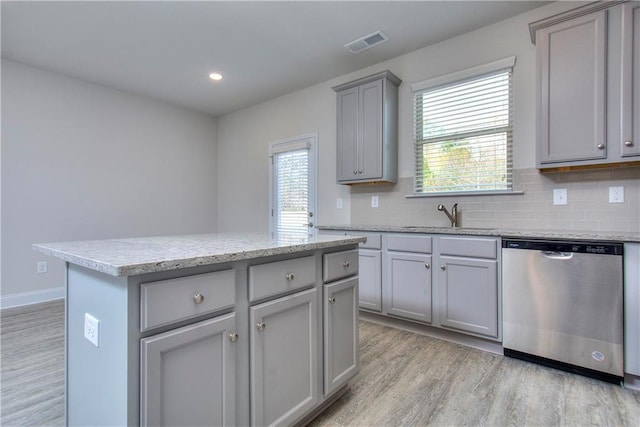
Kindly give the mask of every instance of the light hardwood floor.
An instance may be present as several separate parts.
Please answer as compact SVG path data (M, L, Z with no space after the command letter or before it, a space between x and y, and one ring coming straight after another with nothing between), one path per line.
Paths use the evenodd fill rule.
M640 393L602 382L399 330L367 322L360 322L361 367L348 392L311 424L315 426L420 426L424 425L445 426L481 425L498 426L548 426L557 425L640 426ZM64 381L63 372L63 303L59 301L3 311L1 315L1 426L59 426L63 424Z

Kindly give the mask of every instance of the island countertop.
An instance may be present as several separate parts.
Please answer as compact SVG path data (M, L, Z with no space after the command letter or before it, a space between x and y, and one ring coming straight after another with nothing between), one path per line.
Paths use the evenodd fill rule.
M132 238L33 244L33 248L41 253L57 257L67 262L114 276L127 276L242 260L357 244L366 241L366 237L352 236L322 235L313 237L283 236L272 238L266 234L238 233L201 234Z

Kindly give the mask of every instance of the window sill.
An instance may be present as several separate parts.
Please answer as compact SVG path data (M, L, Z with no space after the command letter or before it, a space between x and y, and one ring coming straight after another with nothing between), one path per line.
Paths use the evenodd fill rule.
M450 192L428 193L417 193L406 195L405 198L418 198L447 197L470 196L483 196L506 195L520 195L524 194L524 191L487 191L479 192Z

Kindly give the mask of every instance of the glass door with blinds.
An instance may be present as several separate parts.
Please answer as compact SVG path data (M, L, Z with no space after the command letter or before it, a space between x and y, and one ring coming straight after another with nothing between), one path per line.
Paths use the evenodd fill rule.
M273 237L301 237L315 234L315 213L316 159L316 135L308 135L274 143L271 145L270 156L270 231Z

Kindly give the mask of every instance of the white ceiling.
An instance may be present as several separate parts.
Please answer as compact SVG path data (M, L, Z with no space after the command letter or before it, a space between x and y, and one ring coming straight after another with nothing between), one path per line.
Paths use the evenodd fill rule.
M2 56L8 59L172 103L218 116L331 79L516 15L548 3L532 1L350 1L303 1L273 2L269 1L149 2L3 2L1 6ZM357 54L349 53L344 44L380 29L389 37L390 41ZM222 81L214 83L207 76L213 70L225 75Z

